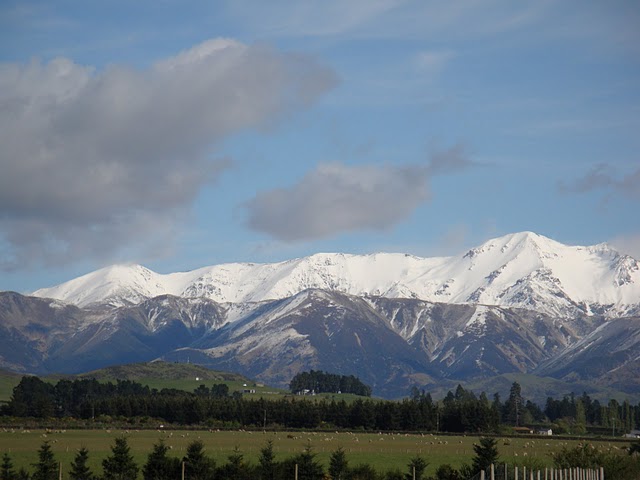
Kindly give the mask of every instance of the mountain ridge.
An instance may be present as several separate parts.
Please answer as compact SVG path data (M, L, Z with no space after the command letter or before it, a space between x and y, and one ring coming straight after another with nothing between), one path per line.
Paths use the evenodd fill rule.
M95 304L109 304L115 307L137 304L146 299L165 294L186 297L205 297L220 303L256 302L290 297L308 288L331 290L358 296L381 296L389 298L416 298L433 302L482 304L526 308L550 314L600 314L604 312L613 316L626 315L640 310L640 262L603 244L591 246L567 246L532 232L519 232L490 240L457 256L424 258L400 253L378 253L365 255L321 253L276 263L231 263L204 267L188 272L160 274L139 265L115 265L98 270L56 286L37 290L31 295L53 298L83 307Z
M569 382L596 383L640 393L640 262L605 245L568 246L529 231L497 237L455 256L427 258L404 254L319 254L272 264L226 264L163 275L138 265L108 267L27 296L0 292L0 332L7 341L0 342L0 366L19 371L51 372L88 370L114 364L155 360L192 361L216 369L234 371L271 384L284 385L300 370L317 369L358 376L382 396L400 396L410 388L454 381L468 382L497 375L534 374Z

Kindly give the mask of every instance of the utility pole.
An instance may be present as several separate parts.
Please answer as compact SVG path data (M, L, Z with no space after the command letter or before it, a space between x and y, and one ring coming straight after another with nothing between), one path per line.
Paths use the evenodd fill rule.
M614 416L612 419L612 436L615 437L615 420L616 420Z

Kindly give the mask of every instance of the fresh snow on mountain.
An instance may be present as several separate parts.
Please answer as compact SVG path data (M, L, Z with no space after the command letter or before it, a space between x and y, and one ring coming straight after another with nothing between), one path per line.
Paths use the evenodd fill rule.
M286 298L309 288L330 290L361 296L380 296L390 298L416 298L433 302L482 304L525 308L549 314L624 314L638 309L640 302L640 262L628 256L620 254L605 244L593 246L568 246L532 232L521 232L490 240L458 256L431 258L422 258L410 255L381 253L368 255L321 254L273 264L236 263L211 266L188 272L160 274L139 265L116 265L99 270L54 287L37 290L32 295L57 299L80 306L109 303L113 306L132 305L157 295L168 294L189 298L205 297L221 303L253 302Z

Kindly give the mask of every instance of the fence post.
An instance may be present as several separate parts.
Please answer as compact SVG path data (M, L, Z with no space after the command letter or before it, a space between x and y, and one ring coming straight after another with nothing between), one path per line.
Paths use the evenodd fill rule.
M514 475L514 480L518 480L518 466L515 466L514 468L514 472L515 476Z
M480 480L485 480L485 472L486 471L482 470L480 472ZM414 480L415 480L415 476L414 475Z
M495 475L494 464L491 464L490 467L490 480L495 480Z

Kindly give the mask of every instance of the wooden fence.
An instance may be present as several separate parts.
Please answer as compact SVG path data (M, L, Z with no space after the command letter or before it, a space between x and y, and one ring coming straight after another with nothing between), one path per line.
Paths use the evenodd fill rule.
M555 468L545 468L541 470L528 469L523 467L504 465L497 466L491 465L487 472L482 471L469 480L605 480L603 467L595 468L579 468L579 467L563 469Z

